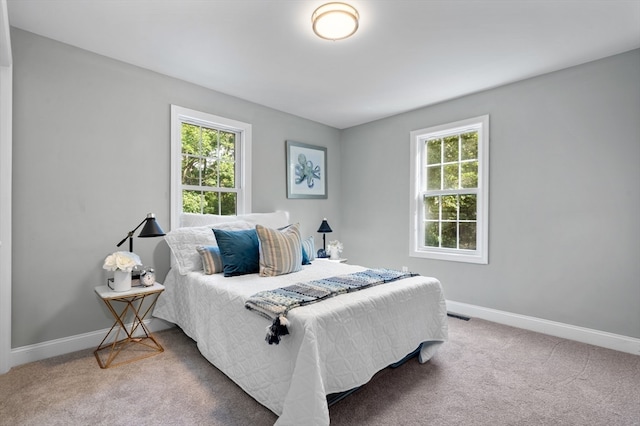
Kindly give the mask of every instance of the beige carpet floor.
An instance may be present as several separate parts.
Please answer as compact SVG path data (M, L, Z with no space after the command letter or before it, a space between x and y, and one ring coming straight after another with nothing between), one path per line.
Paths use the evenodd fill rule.
M359 390L330 408L331 425L640 425L640 357L475 319L468 322L450 318L450 340L427 364L419 364L415 358L396 369L385 369ZM0 425L272 425L277 417L256 402L202 357L193 342L177 328L155 334L167 351L156 356L103 371L99 367L90 349L16 367L0 377Z

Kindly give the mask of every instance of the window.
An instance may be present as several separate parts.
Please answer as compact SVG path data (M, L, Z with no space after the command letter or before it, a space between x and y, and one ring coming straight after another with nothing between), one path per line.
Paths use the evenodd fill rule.
M488 116L479 117L411 132L411 207L410 256L484 264L488 264L488 120Z
M172 105L171 111L172 167L172 228L178 226L177 219L182 212L228 215L244 214L250 212L251 125L217 116Z

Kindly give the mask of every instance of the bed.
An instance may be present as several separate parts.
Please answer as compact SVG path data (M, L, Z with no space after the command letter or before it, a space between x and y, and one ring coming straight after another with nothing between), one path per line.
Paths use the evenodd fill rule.
M422 363L428 361L447 338L446 306L440 282L436 278L416 276L334 297L288 311L289 332L276 346L265 342L265 329L272 324L269 320L245 308L246 299L259 292L287 286L292 284L363 271L366 267L316 259L292 273L267 277L254 273L227 277L220 273L212 273L195 247L215 246L216 242L212 229L223 229L231 232L248 229L260 225L274 229L289 225L289 217L286 211L233 217L183 216L181 227L165 236L174 256L174 264L164 281L165 291L159 298L153 315L177 325L194 340L203 356L260 403L279 416L276 425L329 425L327 395L347 391L367 383L375 373L415 352Z

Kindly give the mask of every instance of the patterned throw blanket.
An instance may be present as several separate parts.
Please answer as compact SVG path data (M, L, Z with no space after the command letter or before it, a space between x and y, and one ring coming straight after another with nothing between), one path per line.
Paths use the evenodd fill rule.
M374 286L418 275L410 272L404 272L383 268L379 268L312 281L305 283L299 283L285 287L256 293L247 300L245 304L246 308L274 321L267 329L266 341L270 344L278 344L281 336L289 334L287 327L288 323L286 316L291 309L320 301L341 294L361 290Z

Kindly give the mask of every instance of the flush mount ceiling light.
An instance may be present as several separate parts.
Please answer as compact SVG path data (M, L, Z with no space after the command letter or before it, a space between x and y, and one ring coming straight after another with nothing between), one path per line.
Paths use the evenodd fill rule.
M346 3L333 2L322 5L313 12L312 17L313 30L320 38L331 40L339 40L347 38L352 35L357 31L359 22L359 15L356 9Z

